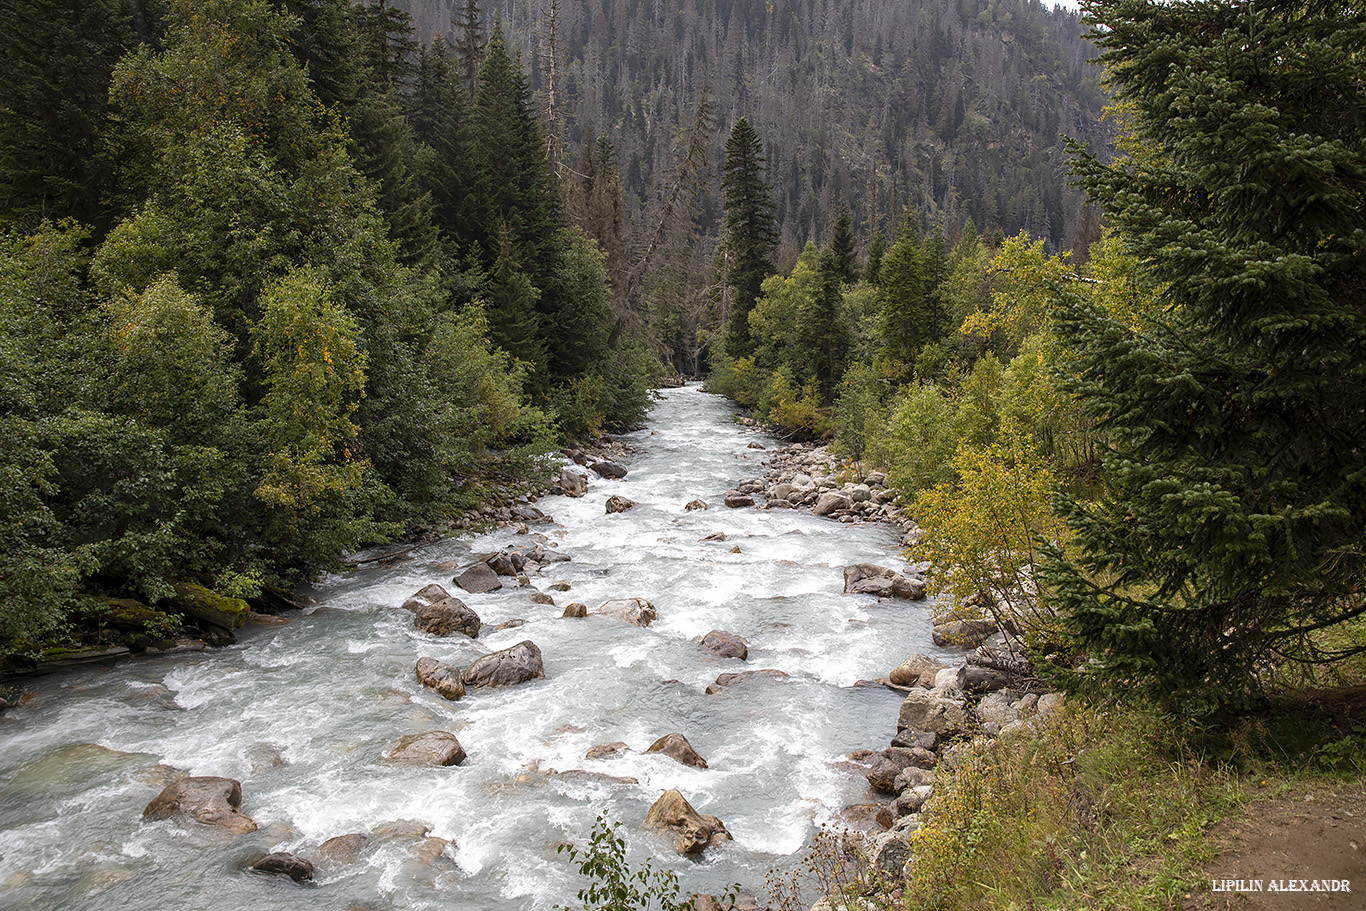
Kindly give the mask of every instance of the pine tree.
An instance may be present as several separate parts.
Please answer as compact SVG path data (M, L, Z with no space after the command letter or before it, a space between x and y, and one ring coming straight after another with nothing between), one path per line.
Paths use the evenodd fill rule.
M1086 186L1164 293L1160 307L1134 325L1077 303L1065 310L1058 330L1075 355L1076 393L1107 434L1105 491L1097 503L1072 505L1066 513L1080 555L1074 563L1055 562L1047 577L1081 647L1099 662L1091 671L1112 685L1139 688L1189 711L1244 704L1258 693L1258 669L1271 660L1333 660L1363 647L1334 648L1321 636L1366 610L1366 353L1366 123L1360 102L1366 15L1360 6L1287 0L1167 4L1093 0L1087 5L1110 77L1134 133L1130 154L1109 166L1090 154L1077 161Z
M774 270L770 257L777 245L778 235L770 187L765 178L765 158L759 136L746 118L741 117L733 127L727 142L722 174L723 210L723 248L725 259L725 281L731 292L725 317L725 349L733 358L753 354L755 343L749 332L748 317L760 292L762 282Z
M105 143L109 117L108 93L112 71L120 58L137 40L124 4L115 0L80 2L69 0L0 0L0 127L0 220L33 228L44 218L55 220L71 217L107 228L102 191L111 181L112 166ZM140 11L141 3L130 5Z
M903 378L907 377L923 345L931 339L925 296L924 279L918 232L908 219L903 226L900 236L882 259L879 274L880 332L884 346L881 357L886 361L888 375Z
M853 284L858 275L856 246L851 224L852 218L848 205L841 203L832 230L829 248L834 273L842 283Z
M459 26L459 32L455 47L461 75L468 99L472 101L477 94L479 75L483 65L486 44L482 16L478 0L464 0Z

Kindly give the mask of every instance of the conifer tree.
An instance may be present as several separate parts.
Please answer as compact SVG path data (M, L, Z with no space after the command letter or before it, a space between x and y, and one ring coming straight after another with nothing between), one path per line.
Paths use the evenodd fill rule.
M915 227L908 221L904 223L899 238L882 259L879 274L880 331L884 344L882 355L892 376L905 376L925 343L932 337L928 323L920 245Z
M857 279L857 255L855 241L852 229L852 218L848 205L841 203L832 231L830 243L828 248L834 273L842 283L851 284Z
M765 158L759 136L747 119L742 116L733 127L727 142L722 174L723 210L723 249L726 262L725 280L731 292L726 314L725 349L733 357L742 357L753 353L756 341L750 337L748 317L760 292L763 281L773 270L770 257L777 245L778 235L770 186L765 179Z
M1088 189L1164 293L1161 306L1134 325L1077 303L1065 310L1059 330L1075 353L1076 393L1110 438L1103 458L1109 484L1097 503L1072 505L1066 514L1081 556L1073 563L1055 562L1047 577L1081 647L1099 662L1090 671L1115 686L1137 687L1189 712L1244 704L1258 694L1258 669L1269 661L1337 659L1362 647L1334 648L1323 635L1366 611L1366 353L1366 130L1361 91L1366 13L1360 6L1291 0L1179 3L1091 0L1085 5L1117 95L1129 114L1135 141L1130 154L1111 165L1084 154L1077 164Z

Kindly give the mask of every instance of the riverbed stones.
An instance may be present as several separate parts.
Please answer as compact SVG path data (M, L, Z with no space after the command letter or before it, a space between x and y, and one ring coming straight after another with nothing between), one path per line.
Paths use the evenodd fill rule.
M646 753L660 753L682 764L697 768L704 769L708 768L707 762L692 746L683 734L675 732L666 735L658 739L647 748Z
M708 504L704 501L700 499L695 499L684 505L684 510L689 512L693 511L704 510L708 509Z
M913 690L903 701L898 714L897 730L906 729L932 732L940 735L965 730L970 723L963 700L950 694L948 690Z
M476 612L459 599L450 597L439 601L423 605L414 611L414 624L416 628L438 637L447 637L455 635L463 635L473 639L478 637L481 625L481 620Z
M584 496L587 490L589 479L589 474L588 470L578 465L567 465L562 468L560 478L560 489L564 495L577 498Z
M143 818L155 820L185 818L230 834L247 834L257 829L255 821L240 812L242 797L240 782L233 779L211 776L199 776L179 779L171 782L143 811Z
M845 593L862 594L870 594L884 598L894 598L906 600L919 600L924 598L926 593L926 583L922 579L908 577L887 568L867 563L844 566L843 572Z
M402 737L390 752L387 758L394 762L409 765L445 767L462 763L467 756L455 735L447 731L436 730Z
M372 845L372 838L364 833L350 833L330 838L323 842L315 852L317 864L331 868L341 868L355 864Z
M890 672L888 679L892 684L900 686L917 686L929 688L934 686L937 673L946 668L945 664L937 660L921 654L913 654Z
M596 474L605 479L619 479L623 478L627 475L628 471L625 467L617 463L605 460L601 460L592 463L589 467Z
M644 824L646 828L667 832L672 836L675 851L680 854L699 854L709 847L732 839L719 817L701 814L693 808L677 789L669 789L648 809Z
M586 617L588 612L586 605L581 602L572 602L566 606L562 614L562 618L582 618Z
M720 630L712 630L701 638L700 643L703 648L720 657L747 660L748 654L747 641L736 634Z
M590 748L585 755L585 760L597 760L615 757L631 751L629 746L625 742L618 741L614 742L596 745Z
M613 599L604 602L592 613L611 617L640 626L648 626L657 619L657 610L651 602L641 598L627 598L625 599Z
M605 509L605 514L612 514L621 513L632 509L637 505L636 502L622 496L613 494L607 498Z
M732 509L739 508L751 507L755 505L755 501L752 495L733 490L727 491L724 495L723 502L727 507Z
M452 581L466 592L474 594L481 594L495 591L502 588L502 584L496 572L487 563L477 562L469 567Z
M985 642L996 629L994 622L986 619L970 618L951 619L935 624L932 634L934 644L941 647L957 647L967 649L976 648Z
M515 645L481 657L466 668L462 675L462 681L466 687L493 687L514 685L545 677L541 650L531 640L525 640Z
M1011 704L1018 700L1018 695L1004 691L995 691L984 696L974 708L974 712L984 731L988 733L997 733L1009 723L1020 720L1020 712Z
M287 876L295 882L300 883L312 880L314 873L314 865L307 860L286 852L275 852L263 855L249 864L249 869L262 874Z
M827 491L819 496L812 510L813 514L819 516L829 516L839 512L847 511L852 504L848 496L836 491Z
M465 688L461 678L461 671L457 668L430 657L423 657L418 659L415 670L417 679L421 685L432 689L448 700L457 701L465 696Z
M537 591L532 593L528 598L532 603L551 606L555 604L554 598L549 594Z
M733 673L725 673L718 675L714 683L706 688L705 693L711 695L721 692L728 688L747 681L758 678L781 679L790 676L785 672L778 669L760 669Z

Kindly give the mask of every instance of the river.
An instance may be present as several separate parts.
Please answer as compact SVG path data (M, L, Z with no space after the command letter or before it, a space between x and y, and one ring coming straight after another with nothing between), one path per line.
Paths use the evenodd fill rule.
M926 603L878 603L870 596L842 594L842 565L865 561L904 569L893 530L844 525L794 510L725 509L719 495L743 478L762 476L764 452L746 445L777 441L735 423L727 401L688 387L665 392L645 429L626 438L637 450L622 481L595 480L583 498L548 497L538 503L556 522L530 526L573 560L550 566L531 583L544 592L555 579L571 584L554 606L532 603L527 588L466 596L452 585L450 563L525 540L510 530L425 546L405 565L331 575L307 591L315 603L280 627L247 626L233 646L196 654L151 658L30 681L31 703L0 715L0 909L220 911L369 908L541 911L572 902L583 882L557 843L584 843L598 815L621 822L631 857L675 870L688 890L709 892L735 881L759 893L768 870L793 864L817 827L870 796L861 775L839 763L850 750L885 747L894 732L899 694L856 682L881 677L912 652L935 655ZM238 779L257 832L228 838L181 822L144 822L140 813L164 783L159 766ZM425 655L456 665L529 638L542 649L546 678L513 688L473 691L451 703L415 682L414 663ZM640 829L647 808L667 788L678 788L700 812L720 816L735 840L695 861L676 856L663 838ZM353 865L320 868L312 885L240 872L241 859L255 850L309 855L332 836L378 829L387 834ZM479 639L437 639L415 629L401 601L432 581L444 584L478 613L486 625ZM402 735L435 729L455 732L469 756L460 767L415 769L390 764L383 756ZM646 597L660 614L648 629L604 617L561 619L564 604ZM670 731L683 733L710 766L699 770L643 750ZM714 657L694 641L713 628L740 634L750 642L748 662ZM710 696L704 692L718 674L764 668L782 669L789 677L750 679ZM591 746L624 740L633 750L603 761L584 759ZM615 492L640 504L625 513L604 515L605 500ZM383 826L398 819L418 822L449 844L421 840L414 826ZM695 497L712 504L706 511L683 511Z

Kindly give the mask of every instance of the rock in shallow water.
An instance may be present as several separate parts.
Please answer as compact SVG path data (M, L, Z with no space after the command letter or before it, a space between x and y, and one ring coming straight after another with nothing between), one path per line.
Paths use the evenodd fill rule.
M594 614L608 616L641 626L649 626L657 617L657 611L652 602L639 598L609 600L601 604Z
M674 732L658 739L646 749L646 753L661 753L685 765L704 769L708 767L706 760L695 750L683 734Z
M402 737L391 751L388 757L391 761L411 765L442 767L461 764L467 755L455 735L445 731L431 731Z
M648 810L644 823L646 828L670 832L673 837L675 850L681 854L698 854L710 846L731 840L729 832L717 817L698 813L676 789L671 789L663 794Z
M312 880L314 872L314 867L312 863L287 852L276 852L265 855L250 864L251 869L264 874L287 876L297 883Z
M518 644L482 657L467 667L461 677L466 687L488 687L513 685L545 677L541 650L529 639Z
M415 627L435 636L446 637L459 634L474 638L478 637L482 621L475 612L457 598L447 598L437 602L420 606L414 613Z
M712 630L701 638L700 643L703 648L721 657L747 660L747 643L745 639L735 634L720 630Z
M448 700L455 701L461 699L465 694L461 671L457 668L430 657L423 657L418 659L416 666L416 675L420 684L434 690Z
M156 820L183 817L234 834L243 834L255 831L257 827L253 819L240 813L242 798L240 782L228 778L204 776L180 779L169 784L143 811L144 818Z

